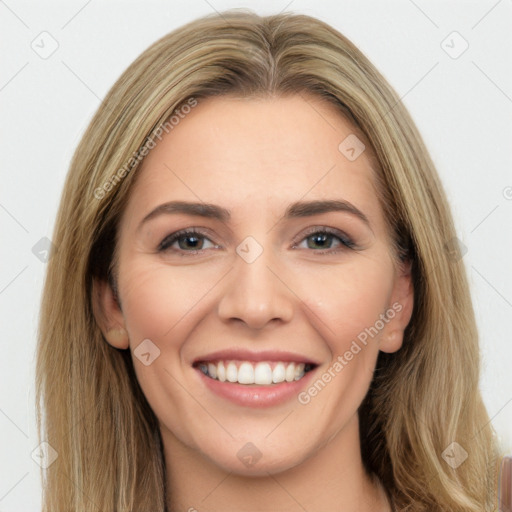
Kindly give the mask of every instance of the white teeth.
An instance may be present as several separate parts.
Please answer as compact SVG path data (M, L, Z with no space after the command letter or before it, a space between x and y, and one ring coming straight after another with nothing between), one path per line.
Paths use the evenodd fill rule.
M240 366L238 370L238 382L242 384L255 384L255 371L252 365L247 362L243 362Z
M227 382L249 385L253 384L266 386L285 382L291 382L295 380L300 380L305 374L305 363L291 363L280 362L276 363L262 362L255 363L247 361L240 362L238 366L235 361L220 361L216 363L211 362L199 364L199 369L206 375L222 382Z
M208 372L209 374L212 378L216 378L217 376L217 367L213 363L209 363L208 366Z
M226 380L226 371L223 363L222 361L218 363L217 368L217 379L222 382L225 382ZM213 378L214 378L211 374L209 375Z
M287 382L292 382L295 378L295 365L292 363L287 366L285 374L285 378Z
M271 368L269 364L264 362L259 362L256 366L254 373L254 383L260 385L270 385L272 382L272 372Z
M238 381L238 371L236 365L232 362L230 362L227 367L226 372L226 377L228 381L233 383Z
M275 367L272 374L272 382L275 383L280 383L284 381L285 379L286 370L284 364L280 362L275 366Z

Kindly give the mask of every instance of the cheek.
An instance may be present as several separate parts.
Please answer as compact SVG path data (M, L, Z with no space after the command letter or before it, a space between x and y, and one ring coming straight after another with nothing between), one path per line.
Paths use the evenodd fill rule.
M313 272L297 268L286 271L285 280L294 283L294 292L288 299L302 304L306 307L297 306L298 316L292 321L301 322L300 316L305 315L310 323L322 336L333 356L344 353L355 339L363 340L368 330L374 333L374 325L380 326L379 318L389 305L392 286L392 268L389 261L362 256L355 263L336 266L318 265ZM162 346L179 348L199 320L199 316L206 314L205 308L215 309L215 288L219 283L219 277L225 274L226 268L196 265L184 266L173 268L161 263L148 262L145 258L131 260L130 265L122 266L120 286L124 316L132 347L148 338ZM375 333L371 339L379 337Z
M213 287L218 277L200 272L197 267L172 269L161 264L149 264L145 262L131 264L124 270L122 287L123 312L130 339L134 341L147 338L160 342L165 339L169 343L180 338L176 334L184 329L187 323L187 319L193 317L196 308L201 301Z
M325 276L316 276L315 282L326 283L322 286L310 287L308 303L312 318L317 318L316 322L331 350L333 356L341 354L350 348L352 341L357 340L361 341L360 345L364 347L365 332L368 338L377 339L383 326L381 316L389 306L392 289L392 270L388 262L380 262L367 259L362 264L343 267L331 272L326 271ZM367 333L371 330L372 336Z
M141 260L132 260L129 265L124 266L120 265L120 288L124 319L129 336L134 368L138 381L145 396L160 422L168 427L177 437L193 442L188 431L189 425L195 421L195 417L202 417L203 412L184 390L184 385L189 377L187 374L188 366L183 364L182 355L185 344L207 305L208 293L218 280L218 274L213 275L200 272L197 267L173 269L168 266ZM140 355L149 352L150 364L145 365Z
M310 321L321 335L330 352L330 360L322 365L315 380L299 395L299 403L303 405L313 417L324 416L329 435L333 434L355 414L366 394L372 379L379 350L378 342L383 332L382 314L388 309L392 290L392 268L385 263L367 260L363 264L338 268L336 272L326 273L320 282L324 282L326 286L312 288L307 302Z

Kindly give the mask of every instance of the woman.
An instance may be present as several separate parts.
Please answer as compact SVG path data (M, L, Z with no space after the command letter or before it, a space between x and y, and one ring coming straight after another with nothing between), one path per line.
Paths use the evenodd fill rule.
M54 237L58 251L50 261L43 299L37 366L38 397L45 412L45 439L59 455L46 474L44 510L117 511L335 510L482 511L495 507L499 449L478 389L479 368L477 335L467 282L449 209L434 166L412 121L393 89L358 49L330 26L307 16L286 14L264 17L247 12L230 12L193 21L156 42L127 69L104 100L76 151L63 194Z

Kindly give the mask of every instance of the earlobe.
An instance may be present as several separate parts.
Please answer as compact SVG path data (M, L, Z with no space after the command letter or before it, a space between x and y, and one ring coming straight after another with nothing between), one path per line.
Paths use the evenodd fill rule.
M390 304L393 311L393 318L391 318L382 336L379 348L382 352L392 353L398 351L401 347L403 342L404 332L411 319L414 305L414 290L411 269L412 265L410 261L400 262L398 273L396 277Z
M379 349L383 352L389 353L393 353L397 351L401 348L403 340L403 331L396 329L389 332L385 333L381 341Z
M111 286L107 281L95 278L92 287L92 301L93 311L96 321L106 340L109 344L119 349L127 349L129 346L129 339L127 331L125 327L124 318L117 299L113 291Z
M126 330L122 327L115 327L108 330L104 335L109 344L117 348L124 349L128 348L129 344L128 334Z

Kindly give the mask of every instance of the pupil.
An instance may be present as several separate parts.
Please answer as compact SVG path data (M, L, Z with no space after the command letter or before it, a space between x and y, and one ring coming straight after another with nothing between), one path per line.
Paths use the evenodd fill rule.
M189 244L188 247L181 247L182 249L185 248L190 248L191 245L193 249L197 248L199 237L195 236L186 236L181 239L183 242L183 240L188 241L193 240L192 244Z
M333 236L331 235L325 234L321 234L319 235L315 235L311 238L314 240L314 244L316 245L319 243L321 245L326 242L325 241L330 239ZM319 239L319 242L316 242L318 241Z

